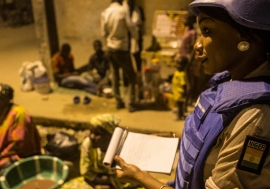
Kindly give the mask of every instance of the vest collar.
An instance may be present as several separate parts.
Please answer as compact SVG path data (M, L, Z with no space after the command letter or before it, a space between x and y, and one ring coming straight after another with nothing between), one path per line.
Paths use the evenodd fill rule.
M220 84L221 83L228 81L230 81L231 77L229 72L227 71L222 72L218 73L211 78L209 82L210 82L212 86L216 86Z

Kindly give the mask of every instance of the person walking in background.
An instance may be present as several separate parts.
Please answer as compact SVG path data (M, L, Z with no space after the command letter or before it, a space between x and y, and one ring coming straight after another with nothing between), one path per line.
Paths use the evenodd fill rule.
M142 62L141 53L143 49L143 40L144 28L145 18L144 11L142 7L136 3L136 0L126 0L123 2L123 6L124 6L128 16L130 17L131 24L133 25L135 30L133 31L137 33L136 37L137 35L137 39L132 36L130 32L128 33L129 35L129 49L134 58L136 69L136 83L138 86L138 88L141 87L142 81ZM123 83L125 88L127 88L129 84L128 85L128 80L126 76L123 74Z
M6 84L0 83L0 153L0 175L2 175L5 170L16 161L20 160L24 158L32 156L41 154L41 139L35 124L33 122L30 115L25 108L19 105L13 104L13 96L14 91L10 86Z
M247 1L231 0L195 0L189 6L197 18L201 34L194 46L196 52L206 74L213 76L210 81L212 86L200 94L193 112L186 119L181 140L178 164L174 181L165 184L159 181L146 172L133 165L125 163L119 156L115 156L115 161L123 168L116 171L118 178L139 183L146 189L168 189L172 188L179 189L220 189L243 188L247 189L260 188L270 188L269 176L270 172L270 153L269 149L270 133L270 55L270 0L251 0Z
M62 45L61 50L62 51L58 52L53 56L52 61L52 65L54 76L55 79L59 86L68 88L81 89L93 94L96 94L97 90L97 86L94 82L90 81L79 75L79 73L75 70L74 65L74 58L72 54L71 53L71 46L66 43Z
M95 40L93 44L95 52L96 53L92 54L89 60L88 67L86 72L82 73L82 76L91 81L97 84L97 94L100 95L102 94L102 90L106 87L110 87L111 86L110 71L110 65L109 60L107 55L103 50L102 48L102 44L100 40Z
M185 27L182 39L181 40L181 45L178 52L176 54L174 58L176 60L182 56L183 56L187 57L189 62L191 62L193 58L194 51L193 50L193 45L195 44L197 36L197 34L196 30L194 26L196 22L196 16L189 12L187 15L185 23L184 22Z
M136 3L136 0L126 0L124 5L125 9L126 7L127 13L130 17L130 20L131 22L135 27L137 33L138 39L133 38L131 35L131 33L129 33L130 40L129 41L130 44L129 45L130 52L132 53L136 63L136 69L139 74L142 70L142 64L141 53L143 49L143 40L144 28L145 18L144 11L142 7Z
M113 88L114 96L117 102L116 108L119 109L126 107L120 93L120 76L119 72L121 68L125 76L127 77L129 85L129 106L128 108L130 112L136 111L135 100L136 99L135 94L136 75L133 66L128 45L129 41L128 32L131 32L131 35L137 40L135 29L131 24L130 19L122 5L123 0L112 0L110 6L102 12L101 17L101 28L102 36L106 38L107 42L108 54L112 67L113 75Z

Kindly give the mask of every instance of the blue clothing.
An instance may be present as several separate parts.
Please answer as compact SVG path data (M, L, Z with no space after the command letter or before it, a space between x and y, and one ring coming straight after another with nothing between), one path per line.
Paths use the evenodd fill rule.
M97 90L97 84L96 84L93 82L86 79L81 76L77 75L71 75L66 77L61 80L60 86L68 88L79 89L85 90L87 92L94 94L96 94Z
M228 72L222 72L222 73L215 75L211 80L212 87L201 94L196 104L194 112L186 119L180 147L180 156L177 169L177 177L173 183L168 184L176 189L189 188L195 189L200 188L204 188L203 172L205 160L209 152L215 143L217 138L222 131L243 108L256 104L270 104L270 82L264 82L266 78L253 78L241 81L235 81L227 82L230 80L230 76Z

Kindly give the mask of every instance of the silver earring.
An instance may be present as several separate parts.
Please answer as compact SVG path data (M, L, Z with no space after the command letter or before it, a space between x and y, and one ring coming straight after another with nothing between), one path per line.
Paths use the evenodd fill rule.
M238 46L237 46L240 51L247 51L249 49L250 45L247 41L242 41L238 43Z

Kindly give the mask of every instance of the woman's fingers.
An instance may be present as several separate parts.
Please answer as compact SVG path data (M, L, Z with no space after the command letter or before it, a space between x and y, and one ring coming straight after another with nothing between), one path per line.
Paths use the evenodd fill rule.
M140 183L140 180L149 174L147 173L149 172L143 171L138 167L135 165L126 163L121 157L117 156L115 156L114 159L117 164L121 167L121 169L117 169L116 172L117 177L121 180L125 182L134 183Z
M117 169L116 172L117 177L121 179L122 181L127 182L131 182L131 183L135 181L133 179L131 175L130 177L130 170L128 168L128 164L126 164L124 160L118 156L115 156L114 159L116 162L122 169Z
M123 167L123 164L125 164L125 161L119 156L115 156L114 159L120 167Z

